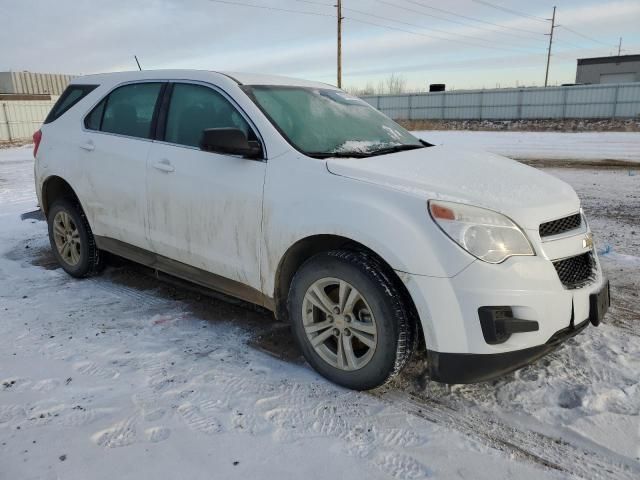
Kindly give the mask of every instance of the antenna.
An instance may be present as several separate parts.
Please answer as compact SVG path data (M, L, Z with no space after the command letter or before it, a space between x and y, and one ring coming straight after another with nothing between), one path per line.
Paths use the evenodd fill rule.
M138 60L137 56L135 55L134 54L134 58L137 64L139 71L142 71L142 69Z

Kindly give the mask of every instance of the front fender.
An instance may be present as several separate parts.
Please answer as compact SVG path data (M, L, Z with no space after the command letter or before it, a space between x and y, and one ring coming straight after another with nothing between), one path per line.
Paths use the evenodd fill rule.
M428 216L426 200L415 194L331 174L325 167L324 161L301 156L300 154L289 154L269 162L264 194L262 275L264 292L268 294L274 292L275 278L280 261L291 246L304 238L316 235L336 235L358 242L376 253L395 270L413 274L437 277L452 277L475 260L444 235Z

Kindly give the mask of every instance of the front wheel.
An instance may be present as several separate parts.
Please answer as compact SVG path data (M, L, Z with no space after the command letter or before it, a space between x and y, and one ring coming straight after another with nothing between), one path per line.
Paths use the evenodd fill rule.
M318 254L306 262L295 275L290 290L288 303L293 333L308 363L321 374L333 382L354 390L364 390L377 387L387 382L400 371L412 353L415 337L415 328L401 293L388 270L378 259L364 252L338 250Z

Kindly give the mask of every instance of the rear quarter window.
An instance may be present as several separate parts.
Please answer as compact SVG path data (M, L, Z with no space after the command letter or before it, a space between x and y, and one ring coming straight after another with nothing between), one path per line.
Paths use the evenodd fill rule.
M98 87L98 85L69 85L67 88L59 98L49 113L44 122L46 124L53 122L60 117L86 96Z

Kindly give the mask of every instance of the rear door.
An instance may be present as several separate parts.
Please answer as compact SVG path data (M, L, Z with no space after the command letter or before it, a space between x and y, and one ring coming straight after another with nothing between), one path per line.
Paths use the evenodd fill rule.
M84 129L78 146L83 156L83 181L79 183L85 191L80 195L85 201L95 235L113 238L146 249L150 249L146 228L148 224L146 196L146 161L151 147L160 95L166 83L160 82L140 82L121 86L115 89L99 102L84 120Z
M148 199L150 240L154 251L164 256L252 287L260 289L260 274L259 265L263 191L266 163L262 160L251 160L235 156L202 151L199 146L203 130L207 128L240 128L252 139L258 140L257 132L248 119L225 93L209 85L193 83L174 83L168 88L159 140L152 145L148 161Z

